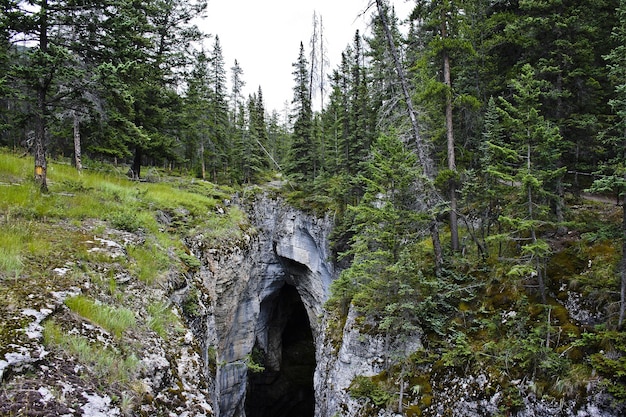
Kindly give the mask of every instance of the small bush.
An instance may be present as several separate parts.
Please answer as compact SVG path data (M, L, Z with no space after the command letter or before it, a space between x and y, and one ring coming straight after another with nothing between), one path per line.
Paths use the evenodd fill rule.
M185 297L182 303L182 309L185 316L192 318L198 317L201 313L200 300L200 292L196 287L192 285Z
M108 220L109 220L112 226L118 229L130 232L135 232L139 230L142 226L141 222L138 216L135 212L127 211L121 211L111 214Z
M350 395L354 398L366 398L372 401L376 406L381 407L385 406L391 398L391 394L385 390L371 378L359 375L357 375L353 380L349 388Z

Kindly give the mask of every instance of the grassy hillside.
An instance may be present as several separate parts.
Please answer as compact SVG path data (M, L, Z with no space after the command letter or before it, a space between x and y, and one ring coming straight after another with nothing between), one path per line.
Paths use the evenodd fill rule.
M69 373L60 369L65 366L75 366L85 388L113 399L111 404L127 412L141 404L157 404L140 378L145 377L145 364L140 360L151 355L150 349L160 345L169 354L185 343L181 317L168 301L167 295L173 286L182 285L186 273L199 267L199 260L188 252L183 240L188 236L202 234L208 245L220 245L239 240L247 226L244 214L235 207L227 205L233 191L188 178L161 176L154 182L132 182L115 167L89 167L80 174L69 165L51 162L49 166L49 194L42 194L32 180L33 159L0 152L0 318L0 374L5 381L0 387L0 415L25 415L35 400L24 393L42 385L55 394L48 411L62 414L83 400L66 398L64 389L50 381L66 379ZM47 365L30 376L14 376L15 367L21 367L20 363L41 362L45 356ZM188 300L184 306L193 311L195 300ZM56 367L53 357L63 359ZM43 338L44 352L39 346ZM183 395L172 392L168 396Z

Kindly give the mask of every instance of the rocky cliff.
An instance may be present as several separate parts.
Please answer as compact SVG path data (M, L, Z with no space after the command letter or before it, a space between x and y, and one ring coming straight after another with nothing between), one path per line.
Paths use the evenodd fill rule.
M356 377L379 377L395 365L390 360L389 349L409 355L423 348L420 333L402 342L385 340L382 336L363 333L356 314L351 310L345 322L330 322L337 319L325 313L324 304L329 295L329 287L337 272L330 261L329 240L332 224L328 217L321 219L294 209L282 201L262 196L246 204L254 231L239 247L219 250L203 246L201 235L189 243L192 251L204 261L196 282L208 295L204 323L193 330L205 350L216 351L215 392L215 413L221 417L287 416L291 415L329 417L420 415L427 416L497 416L503 411L501 406L509 394L485 372L473 376L457 375L453 372L441 372L436 382L421 385L427 394L396 381L397 393L403 392L403 406L377 407L370 398L350 395ZM566 401L531 395L521 399L516 416L615 416L621 413L595 385L590 384L585 399ZM293 367L286 345L291 343L286 334L299 333L305 326L310 328L314 358L302 359L308 351L301 338L299 346L300 362ZM534 392L529 380L512 381L520 392ZM328 329L340 327L340 340L331 340ZM298 303L302 305L307 320L296 321ZM434 364L422 364L425 372L431 373ZM285 377L290 373L300 373L299 377ZM403 409L401 414L384 410ZM311 395L315 398L309 402L302 398ZM203 334L211 335L202 342Z
M193 287L204 293L202 310L207 313L192 321L195 335L202 345L203 354L206 359L209 351L215 352L215 384L216 414L222 417L241 416L245 414L247 391L249 399L253 394L248 383L254 376L249 369L257 366L263 369L256 378L265 391L275 391L285 410L307 407L312 408L312 399L301 401L309 405L298 404L297 398L304 394L288 390L298 385L294 378L282 381L286 340L284 334L287 328L291 334L310 332L312 356L308 361L312 376L317 361L323 353L323 308L334 274L329 252L328 237L331 230L330 218L320 219L291 208L279 200L262 197L246 203L253 228L239 246L219 249L206 246L201 235L187 242L192 252L202 260L202 267L188 283L186 291L178 292L177 301L182 305ZM290 342L303 344L301 339ZM302 316L297 319L299 310ZM295 366L306 366L302 363Z
M145 236L109 228L97 222L78 230L76 243L88 256L55 269L53 273L3 281L0 365L0 415L169 416L270 417L453 416L503 416L502 405L515 400L515 417L557 416L604 417L621 415L624 410L614 404L594 378L572 400L541 395L531 377L513 380L505 387L486 370L472 375L431 361L425 336L418 332L404 341L392 340L374 332L367 332L360 317L352 308L344 318L331 315L324 307L337 272L331 260L329 238L333 225L331 217L321 218L295 209L280 199L260 194L237 203L249 215L240 235L224 244L197 233L186 239L188 270L162 268L167 273L156 284L142 281L132 263L124 261L132 251L147 244ZM69 306L68 299L90 299L111 317L132 310L128 325L120 330ZM389 370L398 367L389 351L413 356L417 367L410 378L391 380ZM563 301L581 321L591 317L573 293ZM387 391L364 383L385 379ZM173 222L165 213L159 221L166 227ZM75 226L65 224L58 226L59 233ZM183 255L171 253L170 262ZM524 391L528 396L509 398Z

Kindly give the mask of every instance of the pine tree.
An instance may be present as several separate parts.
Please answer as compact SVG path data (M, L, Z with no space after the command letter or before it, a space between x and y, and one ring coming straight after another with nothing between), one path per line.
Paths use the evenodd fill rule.
M218 36L216 36L213 45L209 61L209 83L211 94L210 106L209 110L210 118L210 134L209 141L210 145L209 164L213 180L216 181L218 177L218 173L224 174L228 171L229 155L233 152L230 148L231 144L228 138L229 124L225 64L220 41Z
M421 274L415 267L409 256L411 245L420 238L420 230L428 216L422 216L413 209L413 187L418 175L416 168L417 159L413 153L405 148L401 140L394 134L380 136L372 145L371 156L365 163L363 173L359 179L365 185L365 193L359 204L348 208L350 215L353 219L353 235L350 248L344 255L353 257L350 267L343 271L338 280L333 283L333 297L344 305L351 303L367 322L376 324L379 330L396 338L407 337L417 330L423 323L418 313L420 298L416 292Z
M439 197L433 187L433 182L435 175L435 167L427 145L422 136L417 116L407 78L406 71L402 65L389 23L387 13L388 8L384 0L377 0L376 3L379 19L387 41L387 46L400 83L403 97L405 101L406 110L411 124L412 140L414 143L418 159L422 168L425 179L423 186L425 193L424 198L427 209L433 217L430 226L431 235L435 260L435 269L438 274L441 270L443 259L443 252L439 236L439 226L434 211L434 206L438 203Z
M312 134L312 111L310 98L308 64L305 53L303 44L301 43L298 59L293 65L294 70L293 72L295 85L293 90L294 94L292 103L294 107L292 117L294 121L293 125L292 142L289 156L288 171L294 178L300 181L312 181L314 178L314 152L311 134Z
M611 151L611 157L599 172L603 176L594 182L591 190L603 192L619 192L622 200L622 259L620 265L620 310L618 322L618 328L622 329L626 315L626 190L626 145L626 0L620 0L616 13L619 22L613 29L612 36L616 45L605 57L611 79L614 83L615 95L609 102L615 113L614 126L610 133L605 136L605 143Z
M501 178L511 178L514 191L499 220L508 230L507 235L521 247L521 263L512 267L508 275L517 276L536 276L541 297L545 304L546 293L544 263L550 253L550 248L547 242L539 237L538 232L550 222L554 222L550 215L550 205L557 197L554 189L549 188L555 178L564 176L565 170L558 167L562 137L559 133L558 127L546 120L540 112L540 100L545 83L536 79L534 69L527 64L523 67L519 78L512 82L513 94L512 102L501 99L501 115L503 124L509 136L507 144L502 146L501 151L507 158L508 164L500 164L501 171L496 174Z
M267 163L268 155L265 147L267 142L267 131L264 116L264 107L262 101L262 95L254 94L249 96L247 106L247 128L243 136L243 151L241 155L243 177L242 180L247 183L251 182L259 172L267 168ZM261 93L260 87L258 92Z
M202 179L206 179L206 170L205 149L210 133L210 103L212 95L210 89L208 61L209 58L203 50L195 54L195 64L193 69L187 82L188 86L185 103L186 140L185 141L186 148L185 156L191 163L193 169L198 161L200 165L200 174Z

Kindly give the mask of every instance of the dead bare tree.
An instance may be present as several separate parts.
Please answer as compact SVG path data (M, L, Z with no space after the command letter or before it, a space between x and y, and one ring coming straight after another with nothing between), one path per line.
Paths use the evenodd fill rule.
M443 260L443 253L441 243L439 236L439 228L438 221L434 213L434 209L436 205L441 199L434 186L435 167L428 148L421 135L418 120L417 113L414 107L405 70L400 59L387 16L387 6L384 0L375 0L375 2L368 4L368 9L376 4L378 17L385 35L388 50L393 62L401 87L405 102L407 113L411 123L412 132L412 136L419 161L422 167L425 178L425 183L426 194L425 198L426 206L432 217L430 227L430 233L432 238L436 272L440 273Z

